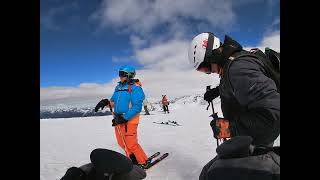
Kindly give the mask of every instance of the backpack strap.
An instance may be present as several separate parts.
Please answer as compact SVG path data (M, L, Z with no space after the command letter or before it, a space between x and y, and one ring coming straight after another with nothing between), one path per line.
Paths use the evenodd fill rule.
M263 68L267 74L266 75L274 81L277 87L278 92L280 93L280 73L273 69L273 65L271 61L266 59L268 59L268 58L262 51L256 48L252 49L248 52L239 52L241 53L234 55L236 56L230 56L229 59L231 61L228 65L228 69L233 61L238 59L242 57L250 57L256 62L262 65Z
M132 84L129 84L128 89L128 91L131 95L132 89Z
M142 85L140 81L138 80L140 79L133 79L133 82L129 83L128 87L128 91L131 95L132 89L133 84L134 84L141 87Z

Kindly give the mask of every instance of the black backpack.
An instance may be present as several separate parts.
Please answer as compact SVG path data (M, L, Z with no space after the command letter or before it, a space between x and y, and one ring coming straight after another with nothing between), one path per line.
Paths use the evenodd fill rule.
M252 138L248 136L236 136L222 143L222 144L216 148L217 156L206 164L203 168L199 177L199 180L264 180L280 180L280 146L275 147L255 146L251 145L252 141Z
M265 54L271 62L276 71L280 73L280 52L276 52L275 50L269 48L265 48Z
M245 51L241 52L235 56L232 56L228 59L232 60L236 60L240 58L241 57L247 57L245 56L253 57L252 59L256 60L259 63L263 62L263 67L265 67L265 69L268 75L268 77L272 79L275 83L277 87L278 92L280 93L280 52L276 52L275 50L269 48L265 48L265 52L263 52L259 49L258 48L254 48L247 52L248 51Z

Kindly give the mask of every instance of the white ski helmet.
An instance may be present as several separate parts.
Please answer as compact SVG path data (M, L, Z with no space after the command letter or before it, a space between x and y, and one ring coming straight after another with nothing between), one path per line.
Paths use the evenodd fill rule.
M221 44L220 41L220 39L213 35L215 34L208 32L205 33L202 33L194 37L190 44L188 52L188 57L189 61L193 66L196 69L198 69L199 65L207 58L209 58L212 54L212 50L219 48Z

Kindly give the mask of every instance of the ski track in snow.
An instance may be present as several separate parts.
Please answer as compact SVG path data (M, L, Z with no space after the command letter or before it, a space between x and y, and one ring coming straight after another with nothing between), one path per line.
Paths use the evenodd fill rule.
M170 114L165 114L159 110L149 112L154 115L147 116L142 112L140 118L140 123L138 129L138 138L140 144L147 154L149 156L158 151L162 153L168 152L169 156L154 167L148 170L146 180L183 180L187 179L194 180L198 179L203 166L213 158L215 157L216 142L213 136L210 126L211 117L208 116L212 114L211 106L206 112L206 105L199 105L199 103L188 103L186 104L173 104L169 106ZM98 117L91 117L60 119L52 119L40 120L40 180L53 180L60 179L65 173L68 168L74 166L78 167L90 162L89 156L91 151L96 148L103 148L110 149L125 154L123 150L118 145L114 133L114 129L111 125L112 116L100 116ZM165 122L169 120L176 121L183 126L171 126L152 123L154 122ZM216 103L214 108L221 114L220 103ZM275 145L280 145L280 137L276 140Z

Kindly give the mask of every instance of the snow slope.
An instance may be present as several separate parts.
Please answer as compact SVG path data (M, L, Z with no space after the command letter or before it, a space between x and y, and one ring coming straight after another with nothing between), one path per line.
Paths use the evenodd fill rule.
M196 95L173 99L169 107L171 114L162 114L160 106L155 105L156 109L152 111L150 116L141 115L141 119L138 132L139 142L149 156L156 151L165 152L170 152L169 156L155 167L148 170L146 180L174 180L197 179L203 166L216 155L215 150L216 146L216 142L212 135L212 131L209 124L211 119L209 117L211 110L206 111L207 104ZM96 148L105 148L126 154L118 147L115 137L113 128L111 125L112 116L99 116L95 117L87 117L62 119L40 119L40 140L41 144L40 151L40 180L51 180L60 179L68 168L72 166L80 166L86 163L90 162L89 156L91 151ZM183 126L174 126L160 125L152 122L168 121L166 120L176 121ZM215 102L215 107L221 117L220 103L219 98ZM280 138L276 141L276 145L280 145Z

